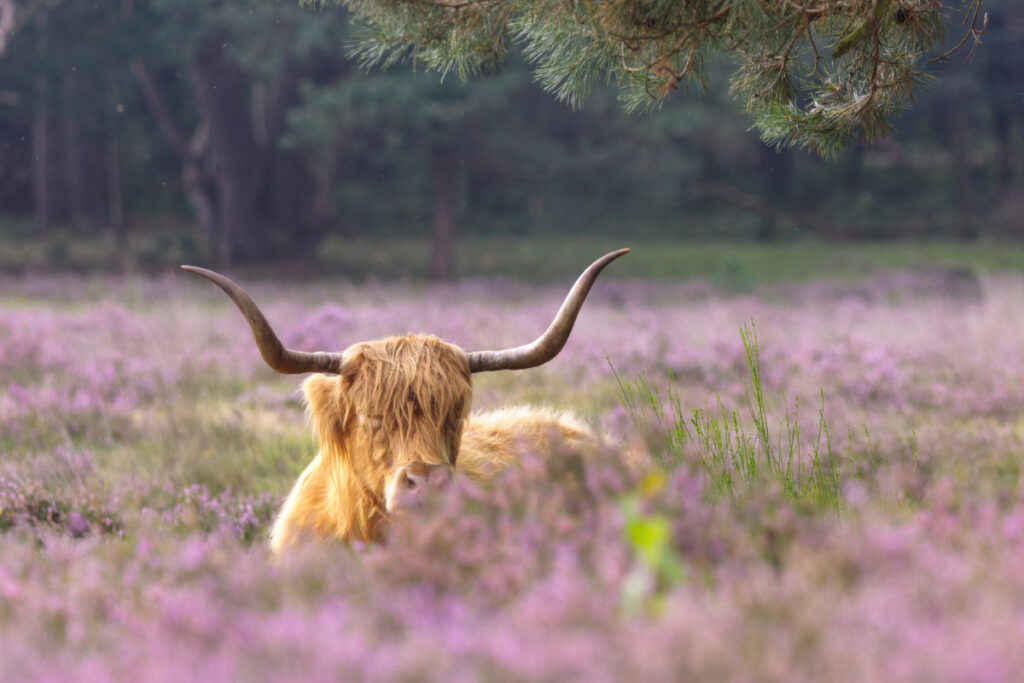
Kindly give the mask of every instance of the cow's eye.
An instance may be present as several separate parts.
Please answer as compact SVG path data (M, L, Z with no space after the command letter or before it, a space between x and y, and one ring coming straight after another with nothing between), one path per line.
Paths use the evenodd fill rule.
M360 415L360 423L371 430L376 431L380 429L383 425L383 419L376 416L364 416Z

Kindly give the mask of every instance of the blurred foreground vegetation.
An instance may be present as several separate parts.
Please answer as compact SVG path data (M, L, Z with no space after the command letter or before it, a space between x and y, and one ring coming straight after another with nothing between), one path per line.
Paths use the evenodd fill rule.
M3 278L0 291L0 680L420 680L885 680L1012 680L1024 665L1020 597L1024 592L1024 420L1024 322L1021 274L980 275L974 296L957 296L923 272L898 280L854 279L833 290L816 283L794 285L787 296L720 296L693 283L600 279L560 357L540 369L480 375L475 382L475 409L525 402L572 409L610 435L616 446L581 464L562 454L533 457L486 490L461 479L424 514L395 519L386 546L306 546L276 562L263 543L276 507L315 451L293 378L266 368L241 317L222 293L191 278L87 277L45 274ZM566 287L469 281L452 285L333 282L254 283L254 293L289 345L322 349L420 328L471 349L514 342L547 324ZM628 454L671 448L669 467L627 472ZM627 385L642 377L668 390L660 399L642 391L624 405L609 360ZM756 346L736 332L753 318L757 326ZM617 267L650 258L642 245ZM638 403L651 419L636 421Z

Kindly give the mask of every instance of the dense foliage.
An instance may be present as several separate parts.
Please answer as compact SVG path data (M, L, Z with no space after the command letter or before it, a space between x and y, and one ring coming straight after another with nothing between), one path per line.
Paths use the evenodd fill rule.
M789 239L809 235L838 239L936 235L963 237L1017 234L1024 138L1020 91L1024 46L1019 0L987 4L988 26L972 63L962 61L973 41L943 65L915 65L939 76L919 103L895 120L900 132L870 148L856 141L846 156L833 165L794 150L776 151L760 142L725 86L737 66L716 41L699 51L685 80L703 73L709 86L678 93L655 112L629 117L615 101L616 89L594 81L585 109L574 112L531 82L531 55L522 39L512 44L499 74L466 83L404 68L361 70L347 55L359 38L343 9L256 0L62 3L55 0L8 0L3 7L18 7L18 22L4 41L0 62L0 234L48 241L59 264L65 235L89 239L103 232L126 247L136 236L153 241L151 261L181 249L208 261L256 261L311 256L324 241L426 235L443 247L466 235L523 236L589 234L698 238ZM880 21L879 40L894 40L909 29L912 4L891 3ZM669 72L641 68L618 85L658 96ZM807 121L817 120L846 98L815 95L826 107L819 116L805 95L792 100ZM626 56L629 68L652 61L658 41L651 39ZM858 59L875 41L874 34L855 44L837 65ZM967 35L950 12L945 51ZM657 12L704 12L700 3L664 3ZM761 118L779 110L772 96L753 99ZM463 12L417 2L416 7L445 18ZM608 44L597 41L589 73L607 56ZM779 2L767 10L786 13L803 4ZM791 62L796 75L812 73L814 64ZM439 258L435 274L452 274L454 265ZM817 36L818 19L809 23L823 56L829 49ZM833 62L823 58L813 81ZM799 30L796 18L778 31ZM622 3L598 3L610 11Z
M365 64L388 64L407 57L440 70L474 75L500 61L515 43L522 48L543 87L579 106L597 85L615 78L628 110L648 107L687 81L707 85L706 61L717 52L736 55L740 64L731 82L768 143L808 146L829 157L847 146L858 132L870 143L888 128L888 118L914 97L924 76L920 62L942 42L945 5L929 0L861 0L815 0L811 2L625 0L589 3L570 0L338 0L369 26L357 50ZM978 8L972 7L972 22L978 22ZM970 25L981 32L981 22Z

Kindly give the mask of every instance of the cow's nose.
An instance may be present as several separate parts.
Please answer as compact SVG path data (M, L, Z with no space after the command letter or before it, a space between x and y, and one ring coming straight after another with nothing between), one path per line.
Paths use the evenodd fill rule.
M430 483L430 475L429 471L425 472L415 472L410 468L403 473L402 482L403 489L410 494L415 494L425 488Z
M452 470L449 466L428 465L420 463L416 463L405 468L402 481L404 487L407 491L414 492L440 488L448 484L452 476Z
M406 467L398 474L396 483L391 492L387 507L391 510L420 504L424 498L432 492L443 488L449 483L452 477L452 471L450 467L444 466L432 466L421 463L417 463Z

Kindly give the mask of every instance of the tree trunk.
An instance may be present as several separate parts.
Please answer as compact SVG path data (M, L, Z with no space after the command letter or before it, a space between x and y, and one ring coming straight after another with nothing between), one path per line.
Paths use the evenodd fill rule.
M72 226L79 228L92 223L89 208L93 179L87 168L87 156L86 143L83 137L81 114L77 105L79 95L77 79L74 75L68 75L61 86L61 127L63 147L63 171L66 196L68 219Z
M258 110L262 113L255 128L261 188L258 194L257 207L260 215L269 218L265 238L277 253L284 249L291 253L309 253L314 247L324 222L318 222L316 209L321 209L320 215L324 216L322 203L318 207L316 203L316 181L308 169L299 151L281 148L278 143L287 128L286 113L301 103L299 85L306 75L297 62L291 56L285 56L280 68L269 84L261 90L263 96ZM282 20L277 29L281 40L288 40L294 33L294 22ZM333 149L323 149L324 156L333 155ZM333 186L328 185L328 195Z
M127 244L127 223L124 206L121 163L121 151L120 142L117 137L112 137L107 141L105 159L105 173L107 177L107 206L108 226L114 238L119 250L123 252Z
M457 184L455 154L451 148L436 148L431 156L433 178L434 202L432 252L432 278L439 281L451 281L455 276L456 263L455 254L455 219L457 195Z
M310 221L311 225L310 238L318 237L328 230L338 228L343 237L353 237L350 226L340 222L333 201L338 154L333 145L328 149L319 150L312 154L304 166L311 170L311 180Z
M49 90L44 77L39 77L36 81L37 108L35 112L32 126L33 192L35 224L38 231L42 234L48 233L53 226L64 219L65 215L64 195L59 170L59 128L57 119L49 102Z
M221 267L229 266L236 257L251 260L264 256L266 245L263 232L257 224L256 197L258 184L257 155L251 116L249 82L244 72L228 57L224 36L210 36L201 42L191 66L193 86L197 105L209 128L209 145L208 150L217 202L217 237L214 249L217 264Z
M31 131L33 196L35 225L40 234L45 234L65 216L64 194L60 175L59 124L53 108L51 87L43 74L35 78L35 108ZM36 53L41 60L46 58L48 47L48 16L46 11L40 11L36 18L35 27L37 32Z
M855 192L860 188L863 174L865 155L865 144L856 139L851 145L843 169L844 189L849 192Z
M703 135L697 144L700 161L700 169L699 180L695 187L715 185L719 183L722 175L722 171L718 156L718 146L710 130L705 130ZM710 195L698 191L693 185L687 186L694 199L694 208L698 211L711 211L716 200Z
M18 8L14 0L3 0L0 4L0 54L3 54L6 49L9 38L14 34Z
M770 241L776 237L777 229L777 219L780 213L790 211L790 184L791 169L790 156L786 149L778 150L760 142L759 166L764 178L765 201L776 210L762 215L762 220L756 232L756 237L759 241L766 242Z
M105 77L105 84L107 112L104 162L106 179L107 223L119 252L123 257L127 252L127 221L124 204L120 136L120 132L115 112L120 98L114 75L109 71ZM122 263L122 269L128 264Z
M967 93L959 92L954 95L949 105L953 152L952 157L952 170L953 196L959 219L959 236L963 239L973 239L978 237L978 227L974 214L975 207L973 182L969 156L971 143L969 130L970 118L968 107L969 99Z
M1014 161L1013 128L1010 108L998 101L993 104L992 117L993 138L995 139L995 157L994 161L995 169L995 192L994 203L999 203L1009 195L1014 182Z
M175 123L153 75L142 59L134 58L131 63L131 73L160 131L177 155L182 166L182 190L207 241L207 245L219 267L227 262L218 260L216 246L219 242L218 236L216 196L213 181L205 163L209 127L205 120L201 120L191 138L187 139Z

